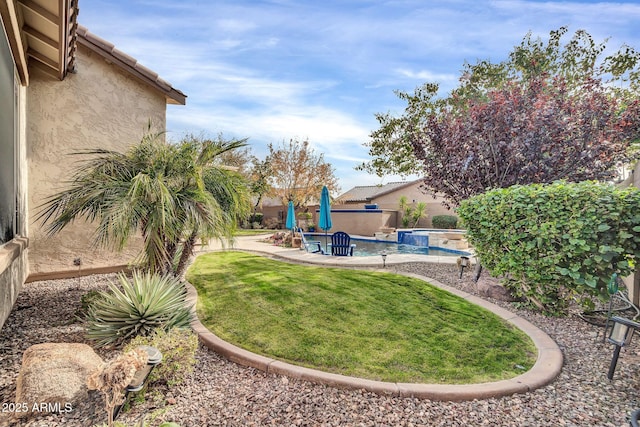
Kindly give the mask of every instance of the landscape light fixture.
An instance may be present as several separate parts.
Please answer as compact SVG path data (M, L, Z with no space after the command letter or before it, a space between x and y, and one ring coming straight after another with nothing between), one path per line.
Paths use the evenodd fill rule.
M640 328L640 324L628 319L615 316L610 319L613 321L613 326L610 332L608 339L609 342L615 345L614 351L609 370L607 376L609 380L612 380L616 367L619 356L620 350L622 347L630 344L633 334L636 328Z
M383 263L383 268L386 268L386 261L387 255L386 250L383 250L380 255L381 255Z
M461 279L463 274L464 268L465 268L470 266L470 258L466 256L461 256L459 260L460 270L460 274L459 278Z
M135 372L134 376L129 385L125 389L124 399L121 404L115 407L113 413L113 421L117 418L120 412L127 400L129 393L138 392L143 389L153 368L162 361L162 353L155 347L144 345L136 347L143 350L147 353L147 364L139 370Z

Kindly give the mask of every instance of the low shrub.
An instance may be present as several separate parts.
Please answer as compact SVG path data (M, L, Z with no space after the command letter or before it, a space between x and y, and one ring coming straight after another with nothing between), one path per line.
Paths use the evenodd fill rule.
M457 228L458 217L454 215L436 215L432 217L432 224L434 228L445 229L453 229Z
M256 212L249 216L248 222L251 223L256 223L256 222L260 224L262 223L264 216L264 214L260 212Z
M312 219L312 213L310 212L301 212L299 213L298 214L298 218L303 220L307 220L307 221Z
M171 276L161 276L157 274L134 272L130 281L124 273L118 276L121 288L110 282L108 291L100 292L100 297L89 306L87 317L88 338L95 342L98 347L113 344L120 344L139 335L149 335L158 330L167 330L177 327L188 328L192 317L190 308L186 306L186 290L183 283L178 279Z
M273 229L277 229L280 225L281 222L277 218L273 217L269 217L264 220L264 224L265 228L273 230Z
M192 372L196 362L195 356L198 346L198 335L191 330L175 328L168 331L157 330L152 336L139 336L131 340L124 349L130 351L141 345L147 345L157 348L162 354L162 362L156 366L150 375L148 382L151 385L163 385L172 387L183 383L187 375Z
M88 313L90 306L96 301L101 298L101 293L96 290L91 290L81 296L80 305L76 312L76 316L81 319L86 317Z
M526 298L530 305L550 314L563 314L571 297L581 295L608 297L607 285L614 272L623 277L633 272L633 265L640 256L640 191L636 189L619 189L613 186L592 182L573 183L558 182L551 184L537 184L492 190L462 202L457 211L467 229L467 236L485 266L494 274L506 276L505 284L515 295Z

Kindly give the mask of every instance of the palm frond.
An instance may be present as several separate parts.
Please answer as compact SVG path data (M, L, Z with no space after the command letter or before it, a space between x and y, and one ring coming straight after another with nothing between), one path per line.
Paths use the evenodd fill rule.
M171 272L174 256L186 242L192 242L194 237L229 239L238 221L249 213L251 208L249 186L239 174L215 165L215 158L223 153L245 146L247 140L219 141L203 141L187 139L177 144L170 144L161 139L161 133L147 133L139 143L123 153L102 149L81 150L72 154L82 157L66 189L48 198L41 206L36 220L44 223L49 234L57 233L78 218L97 223L94 242L102 247L110 245L121 251L136 233L142 233L143 249L137 260L149 270L157 272ZM193 245L189 243L184 255L189 256Z

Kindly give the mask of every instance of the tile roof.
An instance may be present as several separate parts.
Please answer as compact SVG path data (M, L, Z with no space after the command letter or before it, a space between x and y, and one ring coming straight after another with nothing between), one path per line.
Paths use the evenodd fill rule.
M111 43L89 32L85 26L78 25L77 32L77 42L95 52L110 62L132 75L136 78L158 90L164 94L168 104L185 105L187 96L178 89L173 88L171 84L160 77L157 73L142 65L134 58L119 50Z
M381 185L365 186L356 186L339 196L336 201L345 203L354 202L369 202L376 198L381 196L409 186L421 181L420 180L411 181L393 182Z

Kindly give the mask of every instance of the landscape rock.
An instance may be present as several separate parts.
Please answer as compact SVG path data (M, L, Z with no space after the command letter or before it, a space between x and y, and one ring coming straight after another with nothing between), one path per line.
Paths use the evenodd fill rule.
M476 287L477 291L480 295L502 301L509 302L517 301L518 299L512 295L510 291L501 284L499 279L482 275L476 283Z
M27 410L15 411L17 417L55 412L73 411L73 406L88 398L88 391L86 383L88 375L103 363L102 359L88 344L72 343L45 343L34 345L25 350L22 360L22 365L16 382L16 404Z

